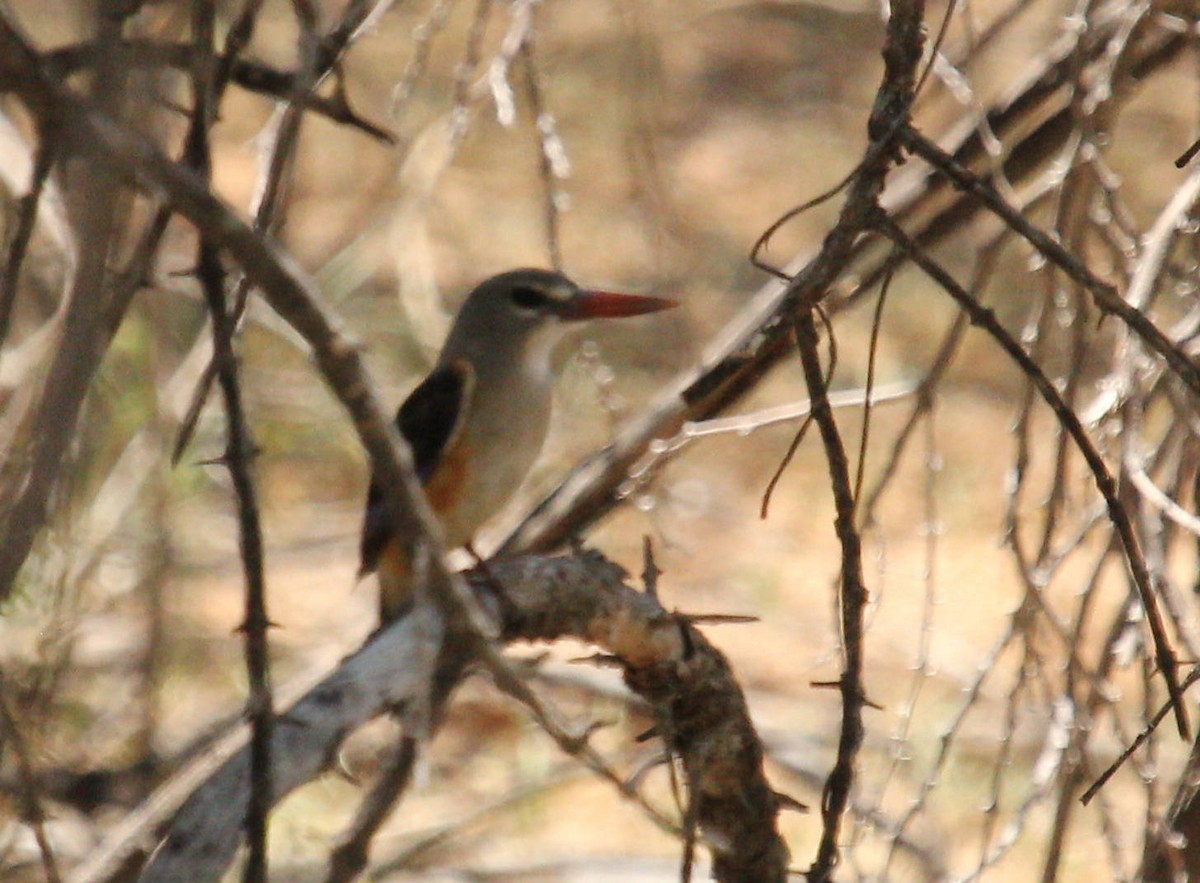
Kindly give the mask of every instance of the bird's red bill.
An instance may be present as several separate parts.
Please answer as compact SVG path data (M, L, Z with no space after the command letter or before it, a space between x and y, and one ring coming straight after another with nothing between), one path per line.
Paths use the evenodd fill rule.
M569 312L565 318L577 320L634 316L656 312L678 306L676 301L651 296L635 295L595 290L582 290L572 299Z

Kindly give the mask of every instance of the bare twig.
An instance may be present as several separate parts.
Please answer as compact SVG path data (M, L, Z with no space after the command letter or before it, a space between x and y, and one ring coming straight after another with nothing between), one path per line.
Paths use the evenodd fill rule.
M1080 796L1079 800L1085 806L1091 802L1112 777L1150 738L1166 716L1172 709L1172 703L1166 702L1150 718L1145 728L1121 752L1118 756L1093 782ZM1200 678L1200 667L1194 667L1181 684L1182 689L1186 691Z
M816 326L811 316L798 318L796 336L805 377L813 404L813 419L820 432L828 463L836 510L835 527L842 550L840 581L840 618L843 658L843 669L839 682L842 699L842 718L837 757L822 796L822 836L817 856L807 876L811 881L830 880L839 855L838 835L842 815L848 805L853 782L855 760L863 738L862 714L866 696L863 681L863 620L867 596L862 570L861 538L856 528L854 491L846 453L826 395L826 382L818 353Z
M280 70L259 61L242 58L238 55L247 37L244 27L231 29L223 59L231 59L228 76L231 81L246 90L281 100L290 100L296 92L297 73ZM344 92L336 92L330 98L308 92L303 99L304 109L359 131L382 143L391 144L396 138L390 131L361 117L347 102ZM185 44L171 44L130 39L123 42L118 49L129 67L156 67L165 66L185 70L191 66L192 46ZM95 65L102 51L98 43L68 45L47 53L46 61L51 68L66 75L84 67ZM262 0L254 0L249 6L259 5Z
M678 829L672 821L645 800L631 783L618 774L589 742L590 727L577 734L572 732L560 721L557 711L533 692L526 682L507 661L497 664L502 658L498 650L490 644L485 648L476 648L476 652L491 673L499 688L526 707L543 731L549 735L563 752L581 763L597 776L609 782L620 795L641 808L645 815L663 831L674 834Z
M302 28L300 70L289 80L290 92L282 96L287 102L276 122L263 170L254 217L254 229L265 235L273 235L282 219L281 205L286 189L286 182L297 149L303 113L316 89L335 68L349 43L372 14L370 4L362 0L356 0L347 6L339 23L322 40L317 38L312 14ZM178 431L172 459L177 464L190 442L217 372L215 357L194 390L191 403ZM244 8L240 26L232 29L227 39L218 72L236 72L240 53L249 37L260 0L254 0ZM237 282L233 296L232 325L236 332L240 329L247 307L251 286L248 278L243 274ZM214 80L215 101L219 101L227 82L219 78ZM378 0L376 8L386 7L392 0Z
M970 316L972 322L985 330L1017 364L1071 435L1087 463L1108 508L1109 516L1121 539L1133 580L1143 607L1154 643L1156 657L1174 706L1177 725L1181 737L1186 738L1189 731L1186 712L1178 679L1178 664L1165 632L1152 581L1127 512L1118 496L1116 484L1111 473L1080 423L1078 416L1066 406L1052 383L1012 337L999 325L991 311L978 304L949 274L930 258L890 219L880 216L880 229L905 250L913 261L942 287Z
M534 39L531 33L524 42L521 50L526 76L526 91L538 138L539 154L539 169L542 186L546 237L551 266L559 270L563 269L561 244L561 206L564 200L560 182L570 174L570 163L553 114L545 106L541 75L534 53Z

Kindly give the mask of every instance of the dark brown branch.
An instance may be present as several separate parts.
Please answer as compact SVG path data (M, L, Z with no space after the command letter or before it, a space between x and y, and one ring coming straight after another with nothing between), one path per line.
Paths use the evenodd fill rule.
M325 879L326 883L349 883L357 878L367 866L371 841L381 826L392 813L400 797L408 786L417 755L418 744L416 739L407 735L401 738L383 772L361 805L350 831L331 853L329 870Z
M6 539L0 546L0 602L10 597L15 580L48 516L50 497L76 427L84 399L134 290L125 287L107 292L109 250L116 237L119 225L117 208L123 195L121 183L104 174L88 173L80 186L77 217L73 218L81 251L72 281L56 355L45 378L30 435L37 442L32 447L24 481L13 499L2 500L0 530ZM4 9L0 6L0 88L23 88L23 73L39 63L34 53L17 37ZM39 130L54 130L64 136L58 150L64 150L69 119L52 102L29 96ZM114 112L122 89L123 77L107 58L97 79L97 105ZM96 321L97 316L117 321Z
M1084 806L1090 803L1111 778L1156 731L1163 720L1172 709L1172 705L1168 702L1160 707L1150 718L1146 726L1121 752L1118 756L1093 782L1082 794L1079 799ZM1182 684L1182 689L1187 690L1200 678L1200 668L1193 668Z
M218 99L222 96L226 86L234 76L234 72L253 36L261 9L263 0L244 0L237 18L231 25L225 39L223 50L218 58L212 76L214 91ZM209 48L197 45L192 48L206 57L209 53Z
M784 274L793 277L786 285L778 280L768 283L714 341L699 363L671 382L644 415L622 429L613 444L571 473L554 492L537 507L503 544L501 554L557 548L617 503L617 489L654 439L673 436L685 421L703 419L717 413L746 392L788 351L792 316L806 311L826 297L831 287L860 251L862 234L871 231L871 219L884 189L885 177L896 161L896 145L875 140L854 175L837 222L826 236L820 252L809 261ZM906 123L912 83L911 70L908 78L890 73L880 89L869 126L874 136L886 138ZM890 41L884 52L893 54L888 64L918 65L923 4L914 0L892 15L901 39L917 41L917 54L900 50Z
M249 686L245 712L251 724L250 763L251 787L244 820L248 851L242 879L247 883L263 883L267 878L267 826L272 794L270 749L274 720L269 671L268 616L266 608L262 529L252 469L254 445L245 415L233 338L235 323L226 304L225 273L217 246L202 236L198 246L197 275L209 313L213 340L213 356L226 414L226 450L222 462L231 476L236 503L240 550L245 580L244 617L241 627ZM217 114L220 84L213 80L214 66L198 62L192 75L193 112L183 158L206 186L211 180L210 127ZM215 12L209 4L199 3L193 7L192 25L197 59L209 59L213 43Z
M238 55L232 63L228 73L232 82L248 91L281 100L290 100L296 91L297 73L279 70L264 63L243 58ZM348 103L344 92L336 92L330 98L310 92L305 95L303 107L334 122L352 127L383 143L395 143L395 136L390 131L359 116ZM187 44L171 44L129 39L118 46L129 65L143 67L169 67L187 71L192 63L193 48ZM94 66L100 56L101 47L93 42L68 46L46 53L46 64L64 77L84 67ZM241 32L234 31L229 34L230 40Z
M840 586L840 619L844 668L838 683L842 699L842 715L837 758L826 783L822 798L823 831L817 857L807 879L821 883L830 879L839 857L838 835L842 816L849 802L854 776L854 765L863 737L862 715L865 704L865 689L862 678L864 649L863 644L864 614L868 598L862 571L861 539L855 526L856 505L847 457L828 398L827 384L819 358L817 330L811 314L796 321L797 344L812 403L812 418L820 432L828 464L836 512L835 528L842 548Z
M301 70L290 80L291 91L283 97L287 103L269 151L269 159L261 188L261 197L255 212L253 229L265 235L273 235L280 224L283 213L281 206L298 146L303 113L321 81L330 73L364 14L365 3L357 2L348 6L339 25L323 40L317 40L314 21L303 30ZM171 462L178 463L191 440L215 378L216 364L215 359L201 375L186 413L179 426ZM235 71L244 45L236 40L248 39L250 25L243 25L232 30L228 38L218 71ZM237 282L233 296L232 323L236 333L241 328L252 285L244 274ZM258 0L243 10L243 19L256 15ZM215 86L219 94L224 88L226 80L217 79ZM338 34L341 49L329 42Z

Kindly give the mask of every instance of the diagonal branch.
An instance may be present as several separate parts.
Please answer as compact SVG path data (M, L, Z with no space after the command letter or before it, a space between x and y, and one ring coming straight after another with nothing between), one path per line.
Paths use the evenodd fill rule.
M67 298L56 355L45 378L29 437L37 440L29 454L29 464L11 498L0 490L0 528L6 539L0 546L0 601L7 599L49 512L51 496L94 375L109 347L133 290L119 286L109 291L108 254L118 235L120 212L116 211L123 193L119 182L106 175L91 173L86 175L78 195L79 209L74 220L80 253ZM22 73L28 64L37 64L37 56L23 43L9 47L6 37L11 30L4 5L0 10L0 90L13 83L20 90ZM122 72L113 68L110 57L97 78L95 101L106 110L116 110L122 97ZM52 103L38 102L35 113L38 130L63 134L69 123ZM102 27L107 40L115 39L116 24L105 20ZM62 138L55 153L61 157L66 138Z
M907 126L900 138L906 146L952 180L956 187L973 195L1015 232L1036 248L1043 256L1092 293L1102 311L1116 315L1155 352L1163 359L1196 396L1200 396L1200 367L1187 358L1183 352L1136 307L1121 297L1113 286L1093 274L1082 261L1026 218L1019 209L1009 204L989 182L974 174L913 128Z
M1030 380L1072 438L1086 461L1108 509L1109 517L1121 540L1132 578L1147 619L1155 649L1155 657L1170 695L1180 736L1188 739L1189 726L1178 677L1178 662L1167 638L1152 579L1128 514L1120 500L1115 480L1081 424L1078 416L1066 404L1052 382L1005 329L999 324L991 310L980 305L938 264L926 255L895 222L881 213L879 219L879 228L907 253L911 260L942 287L969 316L972 322L988 333L1004 350Z
M52 171L56 153L54 131L43 125L38 132L37 146L33 153L33 162L27 191L17 202L17 219L13 230L8 239L4 266L0 271L0 345L6 340L25 255L37 222L39 206L44 189Z
M228 62L228 76L233 83L248 91L279 100L292 100L297 92L296 84L301 77L299 73L280 70L262 62L240 57L235 53L221 56ZM301 99L303 108L335 122L349 126L383 143L393 144L396 138L390 131L361 117L349 104L344 93L337 90L330 98L308 90ZM192 64L193 49L190 45L164 43L146 40L125 40L117 47L123 54L124 63L132 67L168 67L185 70ZM59 48L46 54L47 65L63 76L95 64L101 56L101 46L95 43L82 43Z

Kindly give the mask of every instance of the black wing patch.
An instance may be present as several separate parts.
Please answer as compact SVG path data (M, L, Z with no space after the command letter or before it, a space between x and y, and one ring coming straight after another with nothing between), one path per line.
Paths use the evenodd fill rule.
M399 431L413 449L416 472L422 483L428 482L437 466L442 454L448 447L459 426L464 403L473 385L473 372L467 362L460 360L437 368L412 392L400 408L396 420Z
M401 406L396 417L397 427L412 449L417 476L423 484L428 482L434 473L444 451L448 449L461 425L466 403L474 386L474 373L467 361L459 360L436 368L412 392ZM375 571L380 556L391 535L391 519L383 500L382 491L373 477L369 488L360 547L360 576Z

